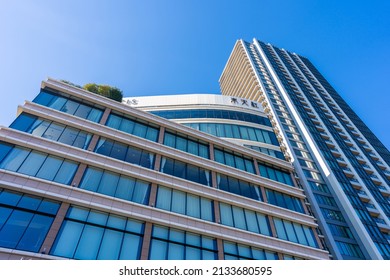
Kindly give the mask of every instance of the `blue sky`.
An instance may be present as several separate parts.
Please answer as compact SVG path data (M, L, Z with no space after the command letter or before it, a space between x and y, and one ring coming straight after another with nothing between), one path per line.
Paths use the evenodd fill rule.
M193 0L128 0L72 0L62 1L46 0L24 1L16 0L10 1L0 0L0 82L2 86L0 116L0 124L8 126L16 114L17 106L27 100L31 100L38 93L41 81L49 77L68 80L81 85L92 82L115 86L123 90L125 96L185 93L220 93L218 79L237 39L251 40L255 38L310 58L313 63L388 148L390 147L390 90L388 85L390 70L390 1L378 0L362 1L342 0L267 0L247 1Z

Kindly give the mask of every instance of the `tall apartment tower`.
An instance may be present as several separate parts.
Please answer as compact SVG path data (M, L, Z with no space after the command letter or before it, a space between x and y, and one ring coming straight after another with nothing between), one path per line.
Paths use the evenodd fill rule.
M294 178L292 164L284 160L270 122L259 104L244 100L254 108L244 110L244 105L231 103L238 98L222 96L212 97L199 97L207 108L184 108L184 103L176 105L176 110L161 115L145 112L56 80L44 81L36 98L18 107L18 118L8 127L0 127L0 259L135 259L148 260L177 259L329 259L329 253L323 247L315 219L309 212L304 201L305 195ZM187 119L187 126L165 119L170 113ZM215 136L205 132L222 131L229 134ZM253 146L255 150L234 143L236 140ZM130 99L126 103L134 104L141 101ZM197 124L201 131L193 130Z
M307 196L307 204L319 223L322 235L325 239L327 248L334 259L390 259L390 153L385 147L311 63L307 58L298 55L254 39L251 44L242 40L237 41L220 78L220 86L223 95L233 96L250 99L261 103L271 122L285 156L294 166L297 180L304 189Z

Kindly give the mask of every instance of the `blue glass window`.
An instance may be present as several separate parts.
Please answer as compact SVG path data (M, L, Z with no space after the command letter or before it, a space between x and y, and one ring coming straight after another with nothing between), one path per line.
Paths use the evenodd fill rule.
M262 201L261 192L259 187L254 185L247 182L242 181L232 177L220 174L217 174L217 187L222 190L239 195L260 201Z
M141 250L143 231L143 222L138 221L124 217L79 207L71 206L61 227L50 253L54 255L68 258L81 259L105 259L109 260L124 259L139 259Z
M38 252L49 230L60 205L60 203L35 196L20 193L3 189L0 189L0 247L3 247L34 252Z
M312 229L307 226L288 221L284 220L274 217L273 219L278 238L305 245L313 247L318 248L318 245L315 239L314 234Z
M192 259L197 260L205 260L209 259L213 260L217 259L217 251L216 240L210 237L165 227L154 225L153 227L150 251L149 256L149 260L188 260Z
M301 202L299 198L293 197L289 195L281 193L277 191L266 189L266 192L268 203L285 208L302 213L304 213L304 210Z
M69 185L71 182L77 169L78 165L77 163L72 161L53 156L40 152L16 146L9 150L10 145L0 143L0 147L4 145L4 147L0 150L8 150L8 154L3 159L0 163L0 168L24 174L31 176L53 181L59 183Z
M208 145L195 140L188 139L174 134L173 133L165 132L164 137L164 145L184 151L201 157L206 158L208 159L209 157Z
M215 136L225 138L229 137L259 142L279 146L276 136L273 131L266 130L247 126L239 125L228 124L210 123L183 123L183 125L199 130L203 132L211 134Z
M215 148L214 150L215 160L220 163L239 169L245 171L255 174L256 173L254 167L253 160L244 157L240 155L238 155L221 150L222 149Z
M156 207L162 209L189 216L202 219L204 220L213 221L213 212L212 201L209 199L186 193L181 191L175 190L161 186L159 186L157 194Z
M260 213L234 206L233 206L220 202L219 205L220 206L221 224L253 232L270 236L270 230L266 215Z
M269 179L273 180L292 186L294 186L290 173L285 172L263 164L260 163L258 164L261 176L265 177Z
M119 142L111 140L101 137L95 149L95 152L100 154L124 161L151 169L153 169L155 156L151 153L147 151L138 148L123 144Z
M22 131L29 133L36 136L41 137L83 149L87 149L89 143L92 137L92 134L82 131L78 129L63 125L55 122L49 121L24 113L22 113L11 125L10 127Z
M151 111L151 113L164 118L170 119L207 118L231 119L236 120L251 122L268 126L272 126L268 118L249 113L233 111L228 110L208 109L190 109L188 110L171 110Z
M44 90L43 89L33 101L38 104L52 108L75 116L89 120L93 122L99 122L103 114L103 110L84 104L79 101L71 100L69 96L65 95L61 96Z
M278 260L278 253L270 251L245 245L229 242L223 240L224 254L224 259L227 260Z
M80 188L127 200L146 205L149 201L150 183L137 179L128 176L122 175L112 172L93 167L88 167L85 172L83 177L80 183Z
M161 161L160 170L161 172L191 181L198 183L203 185L210 186L210 171L199 167L176 160L164 157L162 157Z
M142 123L132 119L124 117L114 114L110 114L106 124L109 127L120 130L127 133L143 138L147 139L156 143L158 139L159 129L150 125Z

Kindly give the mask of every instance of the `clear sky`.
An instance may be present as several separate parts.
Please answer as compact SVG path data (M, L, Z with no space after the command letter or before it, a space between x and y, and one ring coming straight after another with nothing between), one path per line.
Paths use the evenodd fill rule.
M390 80L390 0L255 0L251 1L239 0L69 0L65 1L49 0L0 0L0 81L1 87L0 124L8 126L16 114L17 106L27 100L31 100L38 93L41 81L49 77L68 80L81 85L91 82L115 86L123 90L125 96L133 96L184 93L220 93L218 80L237 38L250 41L254 38L305 56L313 63L386 146L390 149L390 90L388 84Z

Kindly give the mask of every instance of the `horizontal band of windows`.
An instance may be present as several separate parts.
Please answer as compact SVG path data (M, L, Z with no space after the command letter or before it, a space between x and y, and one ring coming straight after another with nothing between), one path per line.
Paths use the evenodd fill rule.
M230 124L216 123L183 123L183 125L187 126L192 128L215 136L225 138L232 138L246 140L254 141L279 146L279 143L274 133L274 132L257 128L247 126Z
M214 221L214 215L213 204L212 200L195 195L191 194L165 187L159 185L156 200L156 207L161 209L197 218L208 221Z
M46 120L26 113L21 113L16 119L10 126L11 128L15 129L40 137L65 144L69 145L83 149L87 149L93 134L82 131L78 129L55 122Z
M0 141L0 169L3 169L39 178L63 184L70 185L77 169L78 165L76 162L29 149L13 145Z
M221 224L232 227L264 235L271 236L270 226L269 225L268 220L266 215L246 209L241 208L236 206L229 205L224 203L219 203L221 219Z
M275 252L241 244L224 241L223 243L224 253L224 259L227 260L278 260L278 254Z
M146 168L153 169L154 165L155 155L144 150L128 145L115 141L101 137L98 142L95 149L96 153L110 157L130 163L138 165Z
M63 257L77 259L114 259L139 259L144 231L144 222L121 216L88 209L80 207L72 206L69 209L51 250L49 254Z
M55 216L60 206L60 203L52 200L42 198L35 196L7 190L3 189L0 189L0 247L27 251L32 252L38 252L51 226Z
M285 172L263 164L258 163L260 164L258 164L261 176L276 181L292 186L294 186L294 184L290 173Z
M186 109L184 110L171 110L149 111L153 114L164 118L171 119L178 119L201 118L205 118L212 119L210 118L224 119L228 119L237 120L270 126L271 128L271 124L268 118L248 113L229 110L205 109Z
M128 117L122 116L112 113L111 113L108 118L106 126L128 133L155 142L158 140L159 128L150 125Z
M71 99L69 95L63 94L59 95L46 90L42 90L33 101L33 102L56 110L85 119L98 123L103 115L103 110L94 107L86 104L83 101Z
M279 159L285 160L285 158L282 152L273 150L274 149L269 149L267 148L250 145L244 145L244 146L262 153L265 154L269 155L273 157L275 157Z
M313 230L307 226L296 223L278 218L274 217L273 219L276 231L277 237L281 239L286 240L308 246L312 247L319 248L318 244L314 236Z
M300 199L291 196L280 192L268 189L265 189L266 192L268 203L281 207L294 211L301 213L305 213L303 206Z
M163 144L170 147L186 152L190 153L194 155L202 157L208 159L210 158L209 153L209 145L205 143L200 143L199 141L188 139L187 137L183 137L166 131L164 135L164 140Z
M145 205L149 202L150 189L151 183L138 179L101 169L93 167L87 167L87 168L80 183L79 188L126 200Z
M150 246L149 257L150 260L167 260L171 259L180 260L204 260L209 259L213 260L217 259L217 246L215 238L210 237L189 232L161 226L153 225L151 242Z
M215 161L216 161L222 164L230 166L253 174L257 173L256 172L254 166L253 159L244 158L244 157L216 148L214 149L214 153Z

